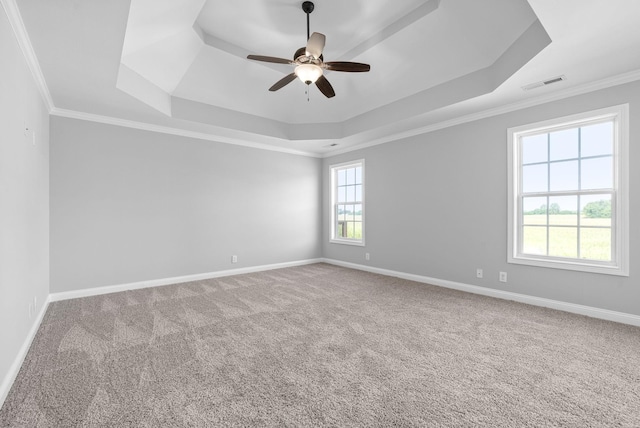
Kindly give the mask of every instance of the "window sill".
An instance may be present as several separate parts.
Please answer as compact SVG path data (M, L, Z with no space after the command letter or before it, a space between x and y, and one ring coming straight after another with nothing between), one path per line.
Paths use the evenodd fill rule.
M509 257L508 263L542 267L547 268L569 270L590 273L612 275L629 277L628 270L618 266L599 264L591 264L587 262L582 263L575 261L549 260L540 258L519 256L521 257Z
M335 239L330 239L330 243L346 245L357 246L365 246L364 241L343 240Z

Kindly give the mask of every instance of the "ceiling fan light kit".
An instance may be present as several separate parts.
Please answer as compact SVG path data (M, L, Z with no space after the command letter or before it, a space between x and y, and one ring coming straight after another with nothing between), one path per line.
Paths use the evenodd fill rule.
M268 91L276 91L287 85L297 77L304 83L308 85L315 83L319 90L329 99L336 95L331 85L324 75L323 70L346 72L368 72L371 66L367 64L345 61L325 62L322 54L325 44L326 38L324 34L315 32L309 36L309 15L314 9L314 2L306 1L302 3L302 9L305 13L307 17L307 45L297 50L292 61L281 58L258 55L247 55L248 59L265 62L294 65L295 67L294 72L286 76L272 86Z
M320 76L322 76L323 72L321 67L317 65L313 64L301 64L296 67L294 72L299 79L304 83L308 85L315 83Z

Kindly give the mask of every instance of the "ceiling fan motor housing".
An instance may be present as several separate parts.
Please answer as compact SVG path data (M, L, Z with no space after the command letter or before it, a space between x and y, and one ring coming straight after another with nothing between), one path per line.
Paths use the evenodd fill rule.
M306 47L301 47L294 53L293 60L296 62L308 62L306 58L307 58L306 51ZM322 62L324 58L322 54L321 54L319 58L320 62Z

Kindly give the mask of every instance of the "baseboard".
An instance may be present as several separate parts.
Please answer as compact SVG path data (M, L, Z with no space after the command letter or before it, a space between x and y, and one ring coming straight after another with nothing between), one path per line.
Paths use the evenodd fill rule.
M323 262L322 258L297 261L241 268L207 273L175 277L102 287L49 294L16 357L8 372L0 385L0 408L1 408L16 378L43 319L50 302L117 292L172 284L207 279L243 274L304 265Z
M1 409L18 374L32 343L41 324L51 299L47 298L41 308L34 323L32 325L19 351L7 373L0 385L0 407Z
M125 291L180 283L243 274L283 268L299 266L322 262L324 260L319 258L289 262L233 269L206 273L174 277L130 283L98 287L65 292L51 293L48 299L53 302L58 301Z
M515 301L532 305L554 309L563 311L640 327L640 316L626 313L554 300L499 290L429 277L401 272L341 261L332 259L323 259L323 262L335 265L404 279L462 291L507 300Z

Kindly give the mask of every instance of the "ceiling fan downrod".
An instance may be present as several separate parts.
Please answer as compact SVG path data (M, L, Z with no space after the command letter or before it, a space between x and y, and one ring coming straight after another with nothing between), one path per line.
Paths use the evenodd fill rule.
M310 1L304 1L302 4L302 10L306 13L307 19L307 40L309 40L310 36L310 20L309 16L312 11L313 13L314 7L314 3Z

